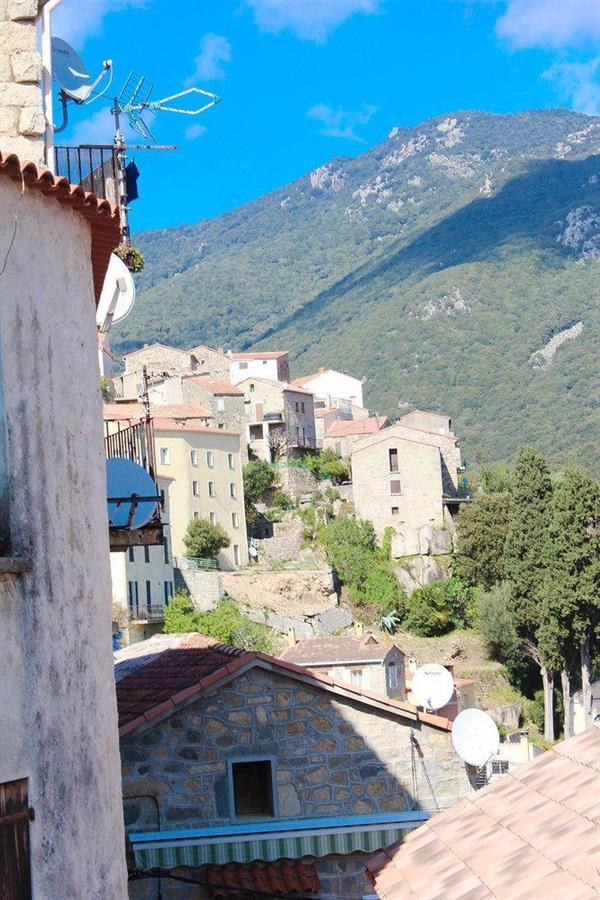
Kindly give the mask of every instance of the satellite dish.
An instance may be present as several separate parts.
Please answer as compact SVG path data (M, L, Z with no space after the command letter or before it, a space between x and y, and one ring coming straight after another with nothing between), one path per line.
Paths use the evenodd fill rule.
M452 733L452 739L454 747L459 756L467 763L478 768L486 764L498 751L500 742L498 729L493 719L486 712L473 708L462 711L457 717L453 724Z
M134 305L136 295L133 277L124 262L116 254L111 254L109 263L96 313L96 320L99 330L104 333L108 332L112 324L122 321L131 311Z
M85 102L89 96L93 86L91 82L89 74L83 61L79 55L67 42L60 38L54 36L51 43L52 49L52 77L67 96L79 103Z
M439 709L445 706L451 699L454 692L454 684L452 676L446 668L436 663L429 663L418 668L414 674L411 685L411 690L414 703L427 709Z
M136 529L148 524L156 515L158 502L158 491L157 486L150 474L141 466L131 460L123 458L109 458L106 462L108 512L109 526L114 527Z

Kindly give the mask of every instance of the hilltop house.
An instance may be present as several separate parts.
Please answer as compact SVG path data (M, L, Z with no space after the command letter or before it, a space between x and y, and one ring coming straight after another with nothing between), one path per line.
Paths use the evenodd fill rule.
M299 387L295 387L285 382L275 381L265 378L249 378L239 382L239 388L244 391L245 413L247 425L247 435L248 445L259 458L272 462L281 457L292 458L301 454L304 449L314 449L316 445L315 418L312 394Z
M380 416L374 416L358 420L352 419L348 420L340 419L334 420L325 433L323 441L323 447L333 451L342 458L350 458L353 448L365 435L376 434L389 425L389 418Z
M430 810L448 806L470 790L464 765L453 750L448 720L420 712L409 704L344 683L272 657L226 647L200 635L166 635L152 640L115 655L120 724L124 808L128 836L137 868L145 871L157 866L209 884L208 888L192 887L194 897L215 897L219 887L270 890L280 895L308 894L333 900L363 897L370 892L363 875L367 852L393 844L428 817ZM165 877L158 881L131 882L130 897L151 899L178 897L181 886Z
M350 411L351 407L363 407L363 400L362 381L354 377L332 369L319 368L317 372L313 374L294 379L293 384L311 391L314 395L316 400L322 401L326 407L332 407Z
M204 345L199 345L188 351L172 347L159 342L155 342L124 355L125 371L113 378L113 384L117 398L129 400L136 400L142 392L142 372L145 367L150 384L154 384L175 375L198 374L211 375L218 378L229 378L230 358L222 349L214 349ZM166 402L184 402L183 398L172 396Z
M127 896L115 696L111 654L109 541L95 312L111 252L120 240L119 214L108 202L45 169L40 82L42 67L37 45L38 2L0 2L0 535L0 897L12 900L100 897L122 900Z
M404 655L400 649L393 644L382 644L372 635L346 635L304 638L278 654L281 659L326 675L335 680L363 688L386 696L406 700Z
M231 381L235 384L239 384L249 378L259 378L282 382L288 382L290 377L289 360L289 355L287 351L258 351L256 352L229 353L230 367L229 373Z

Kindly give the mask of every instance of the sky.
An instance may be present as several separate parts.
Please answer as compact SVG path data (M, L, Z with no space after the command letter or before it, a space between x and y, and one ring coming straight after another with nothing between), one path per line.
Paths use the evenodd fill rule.
M394 126L411 126L431 117L454 111L476 109L502 113L561 106L590 114L600 114L600 0L187 0L63 0L53 17L53 33L69 41L83 58L93 78L106 57L113 59L113 83L108 94L87 105L70 108L71 125L62 139L66 143L111 143L113 128L107 98L119 90L131 70L144 75L154 86L152 100L195 86L220 95L223 102L197 117L160 112L149 119L157 143L178 145L175 152L137 152L140 198L132 207L132 231L174 226L216 216L301 176L335 157L356 155L383 140ZM194 109L200 95L178 101Z

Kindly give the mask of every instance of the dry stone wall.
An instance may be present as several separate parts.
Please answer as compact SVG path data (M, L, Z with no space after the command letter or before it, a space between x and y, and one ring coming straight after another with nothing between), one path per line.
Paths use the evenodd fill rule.
M38 14L38 0L0 0L0 150L3 154L16 153L22 161L32 161L38 164L44 164L44 146L43 137L45 129L40 82L42 75L42 63L37 47L37 35L36 18Z

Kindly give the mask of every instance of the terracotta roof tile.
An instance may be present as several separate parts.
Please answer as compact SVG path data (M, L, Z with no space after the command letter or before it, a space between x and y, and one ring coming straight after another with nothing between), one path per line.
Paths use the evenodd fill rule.
M590 898L600 895L600 835L597 825L600 808L600 785L596 770L600 753L600 729L592 730L564 742L526 765L429 820L425 825L408 835L405 841L371 858L366 868L379 896L385 900L399 900L409 895L422 900L444 897L460 900L483 897L520 898L546 898L552 900ZM398 871L401 880L394 882L391 866ZM442 869L433 877L432 869ZM407 888L399 886L402 878Z
M333 422L326 433L326 437L340 437L350 435L363 435L375 433L383 429L388 421L386 417L379 416L375 416L357 420L337 420Z
M221 866L212 865L206 866L204 873L210 886L209 895L216 900L233 897L232 890L238 889L276 894L302 894L320 891L320 882L315 864L309 861L284 859L274 862L256 861L250 864L232 863Z
M225 395L238 396L243 396L243 391L224 378L218 378L208 375L190 375L185 376L186 380L190 380L198 384L217 396Z
M40 191L44 195L54 199L60 204L69 206L81 214L91 223L91 261L95 298L98 303L112 251L120 242L120 220L118 209L105 200L90 192L86 192L81 186L71 184L66 178L56 176L47 169L39 168L32 162L20 162L16 154L4 154L0 151L0 174L25 184L27 188Z
M367 661L380 662L387 656L393 645L380 643L371 636L360 637L350 635L346 636L324 636L305 638L299 641L293 646L285 648L280 654L280 658L286 661L306 666L318 664L338 663L356 661Z
M260 360L265 359L277 359L288 355L289 351L256 351L254 352L242 352L232 353L230 358L234 360L256 359Z

